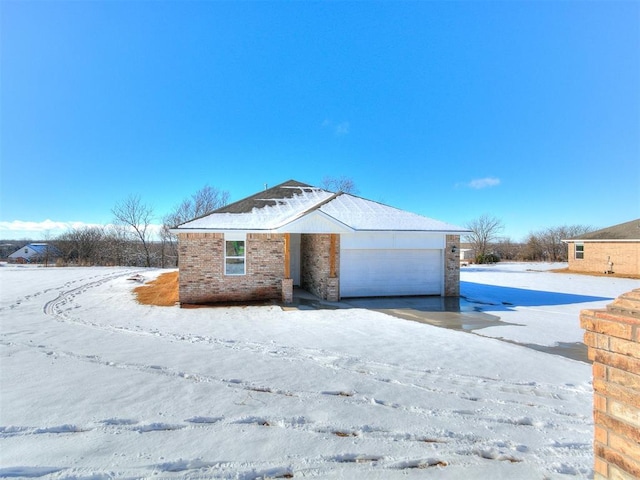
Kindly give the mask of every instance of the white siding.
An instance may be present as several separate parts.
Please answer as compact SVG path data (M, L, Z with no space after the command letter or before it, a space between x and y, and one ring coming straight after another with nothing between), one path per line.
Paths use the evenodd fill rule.
M340 282L341 297L371 296L422 295L441 295L443 286L443 273L442 250L445 240L443 235L425 234L407 234L362 233L355 235L341 235Z
M341 248L346 249L443 249L445 246L445 235L441 234L412 232L396 232L392 233L370 232L358 232L356 233L345 233L341 234Z

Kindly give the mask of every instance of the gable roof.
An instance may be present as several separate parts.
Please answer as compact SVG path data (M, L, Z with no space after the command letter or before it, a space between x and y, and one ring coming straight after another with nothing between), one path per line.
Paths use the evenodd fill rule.
M630 221L598 230L567 240L568 242L583 241L640 241L640 219Z
M322 222L324 233L329 228L338 233L352 231L415 231L459 234L469 231L463 228L342 192L335 193L292 180L258 193L198 218L184 223L171 230L175 233L194 231L220 231L237 230L252 231L320 233L313 228L319 228L317 222ZM305 226L301 227L299 221L304 218L311 220Z
M270 188L218 209L211 213L249 213L254 209L258 209L269 206L274 206L279 203L282 204L301 192L310 193L315 190L321 190L311 186L294 180L290 180L274 187Z
M52 245L45 243L30 243L20 248L10 255L9 254L9 258L17 258L21 257L25 258L29 258L33 256L57 256L62 255L58 248ZM27 251L25 254L25 248Z

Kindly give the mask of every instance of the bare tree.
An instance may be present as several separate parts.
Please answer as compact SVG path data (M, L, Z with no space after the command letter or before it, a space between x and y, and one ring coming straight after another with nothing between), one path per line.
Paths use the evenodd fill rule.
M561 241L564 239L569 239L594 230L593 227L581 225L563 226L549 227L539 231L530 233L527 239L526 258L530 260L553 261L567 261L568 257L568 246Z
M493 245L495 251L501 260L515 260L521 255L522 245L518 243L512 241L508 236L504 238L500 238L498 242Z
M493 215L484 214L478 218L469 222L464 226L473 232L465 235L465 240L473 246L477 263L485 263L486 258L489 253L490 244L498 239L498 235L504 228L502 221Z
M170 213L164 217L164 224L171 228L187 221L209 213L223 206L227 205L229 198L229 191L221 191L214 187L206 185L189 197L185 199Z
M143 248L145 257L145 263L147 267L151 267L151 258L149 246L151 233L149 228L151 225L153 217L153 210L151 207L141 203L140 197L132 195L122 202L117 203L112 210L112 214L114 215L116 224L124 225L130 227L133 231L134 235L139 239Z
M545 260L548 260L553 262L560 261L565 261L567 257L567 246L562 243L562 239L566 237L566 232L564 227L552 227L546 229L541 236L541 243L546 256Z
M523 251L523 255L522 256L524 260L533 261L540 261L544 259L544 248L541 242L539 237L534 233L530 233L527 238Z
M202 216L211 212L228 204L229 198L229 191L221 191L214 187L206 185L189 197L184 200L171 212L163 217L163 226L160 234L161 244L161 264L164 268L169 261L174 265L177 263L177 253L176 236L170 232L170 229L189 220Z
M333 192L341 192L346 193L357 194L358 190L353 179L343 176L339 178L330 176L325 176L321 182L320 187L325 190Z
M106 231L105 254L109 264L116 265L138 265L137 260L137 254L131 246L133 242L131 232L128 226L123 224L115 224L109 226Z
M96 226L86 226L79 228L72 228L60 235L56 240L56 246L62 253L64 261L74 263L81 265L105 265L105 243L106 238L104 228Z

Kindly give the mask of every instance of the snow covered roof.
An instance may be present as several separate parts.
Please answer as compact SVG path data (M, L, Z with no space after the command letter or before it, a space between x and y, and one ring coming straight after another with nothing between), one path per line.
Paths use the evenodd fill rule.
M47 255L52 256L57 256L61 254L56 246L45 243L31 243L20 248L10 255L9 254L9 258L29 258L35 256L43 256Z
M173 231L177 233L192 231L225 231L229 230L262 231L285 233L289 231L295 222L307 217L316 217L325 225L333 223L335 232L362 231L417 231L459 234L469 231L460 227L392 207L346 193L334 193L296 181L291 180L272 188L264 191L203 216L177 226ZM313 230L317 223L309 222L304 233L319 233Z

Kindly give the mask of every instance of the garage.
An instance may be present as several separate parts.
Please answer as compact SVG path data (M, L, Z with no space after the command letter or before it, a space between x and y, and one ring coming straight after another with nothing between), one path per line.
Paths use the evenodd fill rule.
M442 263L440 250L344 250L341 256L341 277L340 289L342 297L383 296L414 295L441 295L442 289Z
M408 235L374 233L365 236L342 235L340 259L340 293L342 297L419 295L442 295L443 287L443 272L442 249L440 239L429 235L406 234Z

